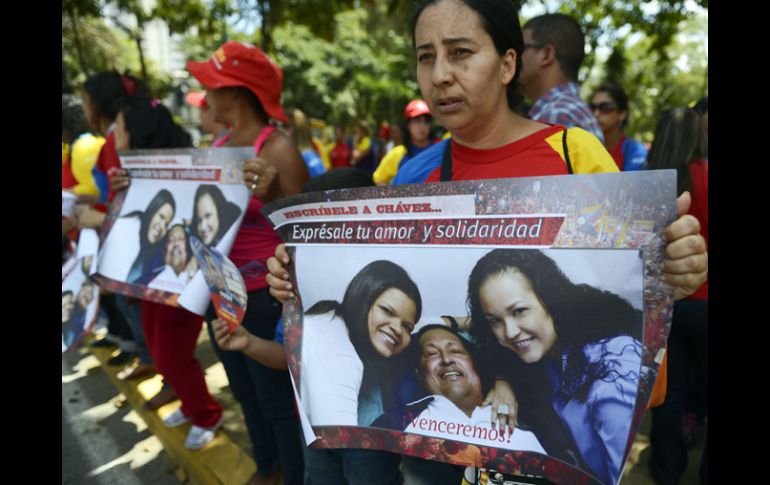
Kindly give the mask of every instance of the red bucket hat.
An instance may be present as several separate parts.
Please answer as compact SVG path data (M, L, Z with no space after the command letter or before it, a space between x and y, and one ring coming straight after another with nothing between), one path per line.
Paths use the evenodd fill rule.
M404 113L407 121L413 118L423 115L432 115L426 102L420 99L416 99L409 102L406 107Z
M239 86L247 88L257 96L269 117L282 121L287 123L287 117L280 103L282 88L282 71L257 47L244 43L233 41L228 41L215 51L209 60L204 62L188 61L186 65L189 72L204 86L208 89L216 89L224 87L235 87Z

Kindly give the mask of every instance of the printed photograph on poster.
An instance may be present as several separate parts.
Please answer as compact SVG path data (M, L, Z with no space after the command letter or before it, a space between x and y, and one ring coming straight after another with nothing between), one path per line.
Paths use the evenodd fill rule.
M108 289L140 298L186 308L195 313L202 314L209 303L209 293L190 244L190 237L196 237L207 246L228 254L238 230L250 196L245 186L234 178L233 173L242 161L252 155L251 151L239 149L234 152L227 150L233 158L205 159L199 153L211 150L174 150L172 154L164 157L159 150L149 151L121 152L123 157L132 161L128 164L131 183L124 197L110 207L109 226L105 229L97 280ZM175 158L184 161L218 162L220 165L174 165L168 161ZM140 156L136 152L150 152Z
M303 338L299 402L313 426L359 426L382 428L508 450L540 452L566 462L581 455L576 442L594 439L591 448L609 450L604 459L622 456L630 429L640 379L650 379L650 370L642 366L642 262L639 250L430 248L390 248L384 260L382 247L297 247L295 265L303 309ZM587 426L584 407L559 414L545 412L542 403L552 402L555 409L565 404L551 395L582 397L584 402L598 403L620 390L603 425L611 440L600 440ZM492 407L481 404L498 385L512 389L519 402L516 431L501 433ZM588 360L584 369L562 366L571 360ZM593 366L604 370L593 375L584 371ZM575 391L583 385L590 389L583 397ZM621 468L619 462L598 465ZM571 464L584 468L586 464L577 460ZM595 332L585 332L588 325L597 327ZM320 274L326 282L318 285Z
M669 172L528 178L358 189L299 195L266 207L264 211L285 241L292 260L291 278L300 298L284 306L285 345L300 410L313 432L305 439L315 447L357 447L381 449L463 465L484 467L511 474L525 472L557 482L616 483L645 410L668 332L673 298L671 290L659 278L664 252L662 229L675 219L675 177Z
M208 247L194 236L190 236L190 240L194 255L210 290L212 303L218 317L226 322L230 331L242 322L247 303L247 292L245 283L241 273L232 261L214 248Z
M82 229L78 240L76 254L65 263L62 269L62 353L74 350L91 330L98 314L98 304L99 288L97 284L90 279L96 268L96 259L98 244L98 234L92 229Z

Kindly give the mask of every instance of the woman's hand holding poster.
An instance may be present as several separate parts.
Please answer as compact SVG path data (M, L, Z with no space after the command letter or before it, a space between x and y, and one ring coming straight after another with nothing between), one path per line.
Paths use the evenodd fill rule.
M299 297L284 308L285 346L308 442L321 447L351 447L380 449L469 466L480 466L511 474L541 476L557 483L616 483L645 410L669 330L673 294L660 278L665 245L661 230L675 219L675 173L668 171L559 176L369 188L309 193L278 201L262 210L286 243L291 259L291 279Z
M124 197L115 197L103 229L103 244L96 280L106 289L144 299L182 307L202 316L209 302L209 292L190 245L190 237L195 236L204 244L227 254L232 246L250 196L241 179L243 161L253 156L253 148L146 150L120 152L122 166L128 170L131 182Z

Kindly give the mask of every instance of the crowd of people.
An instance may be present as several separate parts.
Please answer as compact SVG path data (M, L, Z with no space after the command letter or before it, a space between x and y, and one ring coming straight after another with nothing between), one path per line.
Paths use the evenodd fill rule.
M223 423L223 408L209 392L194 351L204 323L245 420L257 469L248 484L387 484L472 483L507 457L483 455L475 445L460 446L448 436L424 436L404 415L431 417L450 408L461 420L494 412L491 421L514 427L520 403L522 423L509 449L545 453L583 469L608 484L622 469L633 404L607 402L609 390L636 386L623 378L642 351L641 314L617 296L572 283L543 252L493 250L478 261L468 279L468 333L443 320L416 328L421 318L421 292L404 269L389 261L377 261L360 270L339 300L320 301L306 312L304 336L322 344L301 350L301 403L314 425L372 426L411 433L397 436L405 450L418 448L439 461L373 449L309 449L303 441L284 345L281 304L296 297L288 280L289 253L260 210L266 204L304 191L518 177L664 169L678 170L677 219L665 228L649 227L666 208L645 205L645 194L626 187L608 188L621 203L608 207L590 185L577 200L561 200L557 187L544 182L517 193L490 194L475 201L489 213L538 212L547 199L550 209L569 214L564 246L579 246L590 231L612 234L601 247L638 246L653 229L663 230L669 247L660 273L676 298L667 353L667 398L653 410L651 474L657 484L678 483L687 465L688 432L705 417L708 298L707 268L708 210L707 99L694 108L675 107L663 113L650 148L626 135L630 99L619 85L603 84L584 101L576 76L584 56L585 39L577 21L563 14L542 14L521 26L512 4L506 1L432 0L422 2L411 24L420 97L408 102L400 119L373 129L365 122L333 127L333 143L325 144L313 135L308 113L282 107L283 73L259 47L227 41L206 60L188 62L187 69L203 89L187 96L187 102L199 110L201 129L211 147L252 147L254 156L243 164L243 181L251 195L228 256L244 276L248 296L243 324L233 329L217 317L212 304L202 317L183 308L101 290L98 303L108 324L106 336L90 345L121 349L107 364L122 367L120 379L139 379L159 372L164 378L164 388L146 404L151 411L179 398L180 407L162 420L169 428L193 422L184 446L198 450L210 443ZM77 197L77 211L62 221L62 262L79 229L111 227L105 216L109 204L131 186L130 174L121 166L118 150L192 147L192 139L142 81L125 73L101 72L88 77L78 95L62 94L62 188ZM138 220L141 248L130 270L130 282L148 285L161 274L188 281L197 270L187 237L193 233L206 245L214 244L228 225L207 207L218 207L215 186L200 185L191 219L177 217L175 201L166 190L147 195L146 209L125 216ZM398 402L402 373L383 380L383 370L415 357L408 386L433 396L410 403ZM436 366L451 358L470 383L462 400L436 378ZM490 382L481 375L477 347L510 365L510 371ZM549 388L540 402L545 418L525 410L519 389ZM62 293L63 327L70 324L84 296ZM355 372L357 387L341 383L329 365ZM526 458L515 465L524 473L538 475L545 465ZM581 308L567 308L553 300L571 292ZM329 360L325 342L345 343L335 359ZM525 300L529 317L510 310L512 302ZM588 314L590 304L609 310L601 319ZM581 332L586 319L595 319L595 332ZM701 481L707 483L706 457L701 462ZM543 431L545 423L561 423L558 430ZM584 416L579 427L569 416ZM452 463L475 464L473 470Z

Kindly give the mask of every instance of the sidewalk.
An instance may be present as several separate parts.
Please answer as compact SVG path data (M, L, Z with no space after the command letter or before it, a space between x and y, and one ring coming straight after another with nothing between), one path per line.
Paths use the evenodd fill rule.
M225 373L210 344L207 333L204 327L199 338L196 355L205 371L207 384L211 393L224 407L224 423L214 440L201 450L193 451L184 448L184 441L192 424L188 424L175 428L167 428L162 422L162 418L174 411L180 404L178 399L154 411L144 410L143 405L160 390L162 383L160 375L128 381L120 381L116 376L123 366L110 366L105 363L117 351L87 346L88 351L98 360L103 371L115 386L125 397L128 404L145 422L150 430L160 441L171 459L177 466L176 475L180 481L198 485L214 485L218 484L237 485L245 484L256 470L256 466L250 454L250 444L239 406L230 392Z

